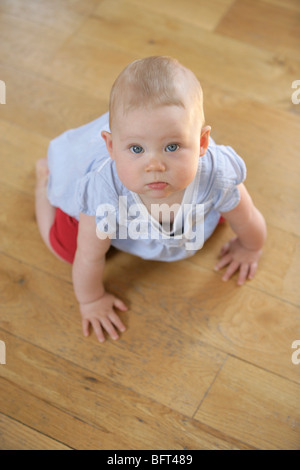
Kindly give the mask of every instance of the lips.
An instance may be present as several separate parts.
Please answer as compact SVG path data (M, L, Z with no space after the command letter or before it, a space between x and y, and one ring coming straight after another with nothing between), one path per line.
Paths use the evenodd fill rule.
M154 182L156 183L152 183L148 184L148 186L150 189L157 190L161 190L166 188L168 184L164 182Z

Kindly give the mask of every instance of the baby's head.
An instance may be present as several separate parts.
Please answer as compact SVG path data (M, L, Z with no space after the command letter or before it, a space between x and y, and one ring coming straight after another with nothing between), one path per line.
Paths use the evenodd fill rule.
M194 178L198 167L198 158L206 153L210 128L204 127L203 97L201 85L193 73L173 58L164 57L150 57L135 61L127 66L119 76L112 87L109 109L111 133L106 132L102 133L111 157L115 160L117 172L123 184L129 189L151 199L164 199L176 192L183 191ZM151 183L166 183L155 186Z
M119 117L122 120L130 110L141 108L152 108L163 106L177 106L188 109L193 109L195 113L201 121L202 126L204 123L203 100L202 89L200 83L192 71L180 64L177 60L170 57L162 56L155 56L134 61L123 70L116 80L111 90L109 107L110 115L110 128L112 130Z

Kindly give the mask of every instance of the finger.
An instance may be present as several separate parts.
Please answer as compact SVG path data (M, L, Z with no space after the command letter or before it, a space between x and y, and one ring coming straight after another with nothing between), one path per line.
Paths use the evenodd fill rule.
M124 302L117 298L115 298L114 301L114 306L119 309L123 311L129 310L128 309L128 308L124 303Z
M240 268L240 270L238 279L237 284L240 286L244 284L247 278L249 270L249 264L247 263L243 263Z
M83 335L86 337L90 336L89 335L89 320L85 319L83 319L82 322L82 327Z
M239 267L240 263L236 261L232 261L229 266L227 270L222 278L223 281L227 281L237 270Z
M259 263L255 262L250 265L250 266L248 278L251 280L255 275L257 270L258 264Z
M119 336L117 332L113 326L110 320L106 317L107 318L101 318L101 323L103 327L107 332L113 340L117 340L119 337Z
M232 258L231 254L227 254L216 264L214 269L217 271L221 269L225 266L229 264L232 260Z
M98 340L102 343L105 341L105 337L102 330L101 326L98 319L92 319L91 322L96 335Z
M114 325L122 332L126 331L126 327L125 326L118 315L114 312L112 312L109 316L109 318Z

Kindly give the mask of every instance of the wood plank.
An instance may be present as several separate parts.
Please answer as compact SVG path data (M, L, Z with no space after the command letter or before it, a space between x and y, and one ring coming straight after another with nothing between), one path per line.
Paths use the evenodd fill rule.
M37 160L46 156L49 143L49 139L33 131L26 130L22 127L16 125L7 121L0 119L1 139L0 145L1 163L1 170L0 181L4 184L9 184L10 187L27 194L33 197L35 186L35 164Z
M60 409L61 403L53 404L48 401L51 397L52 387L48 391L48 396L45 394L45 399L41 399L34 395L29 391L24 390L22 384L16 385L1 377L0 386L1 401L0 406L0 411L4 414L12 416L17 421L32 429L34 429L39 433L44 434L74 449L79 450L109 449L116 438L116 434L114 434L108 430L104 430L102 426L89 425L83 419L76 416L72 416L69 411ZM119 434L116 444L116 450L128 450L128 441L124 441ZM19 436L17 431L13 437L12 444L15 444ZM18 346L12 338L12 345Z
M104 101L90 96L88 92L81 91L80 93L72 87L72 79L65 86L55 82L51 78L45 78L27 71L22 70L2 63L0 58L0 67L1 79L4 80L7 86L7 102L5 106L2 105L0 109L0 119L5 120L19 126L28 131L38 133L51 139L57 136L68 129L82 125L95 119L107 111L107 106L108 98Z
M258 271L254 279L245 283L247 287L258 290L282 300L293 304L300 307L299 278L300 242L299 237L271 225L268 221L269 216L268 212L264 212L268 223L268 237L259 265ZM224 244L234 237L234 233L230 228L229 224L225 224L217 228L215 232L198 254L189 259L188 262L203 267L211 271L218 260L217 256ZM229 282L235 284L238 278L238 274L235 274ZM225 268L216 274L221 277L225 271ZM282 248L284 245L284 256L282 256Z
M65 84L73 81L82 89L88 87L90 93L95 93L99 97L99 86L94 82L98 74L105 75L104 68L99 72L99 61L104 57L107 73L104 83L113 82L118 68L118 74L124 67L124 63L143 56L162 54L176 57L195 72L200 79L217 87L221 86L239 95L271 104L283 100L290 102L291 83L295 79L296 71L300 69L300 60L287 60L284 64L275 60L273 53L202 29L192 24L185 23L173 17L171 23L169 16L149 11L141 7L137 10L136 5L120 0L103 0L97 14L84 21L75 36L59 50L51 62L43 68L43 74ZM270 85L276 79L276 88ZM82 71L76 75L75 70ZM113 63L114 71L110 71ZM123 58L121 52L125 54Z
M0 231L1 235L0 248L0 252L4 253L13 258L18 259L25 263L32 265L33 263L41 269L51 274L70 283L72 282L71 273L71 266L58 260L49 250L44 243L39 232L35 216L34 199L33 195L34 189L34 169L22 174L16 171L16 178L19 182L27 183L27 191L31 188L33 194L29 195L22 191L18 191L14 188L10 188L1 180L0 194L3 195L2 202L0 209ZM22 276L19 276L19 282L22 283ZM4 196L5 188L9 192ZM18 156L17 152L14 157Z
M37 72L43 64L47 63L68 38L69 34L66 30L59 30L42 25L23 18L8 15L4 13L0 13L0 30L1 52L1 62L11 66L15 66L19 68L24 68L33 72Z
M45 77L67 86L69 84L81 93L92 95L102 100L106 100L108 108L109 97L110 91L114 81L122 70L130 63L137 58L136 53L117 47L113 47L104 40L98 40L87 38L84 34L77 34L72 36L66 44L53 56L52 60L41 68L40 73ZM101 29L97 32L102 36Z
M263 0L263 2L265 2L273 6L279 6L285 8L287 8L294 11L300 12L300 4L298 0Z
M0 450L72 450L64 445L28 427L27 427L0 413Z
M300 11L286 8L272 4L272 6L262 1L242 0L237 0L224 16L216 29L217 33L274 52L276 59L280 62L285 63L285 56L299 58L300 38Z
M7 365L0 368L0 376L25 392L21 403L16 404L13 408L29 406L36 396L38 408L41 400L60 409L62 413L66 412L81 422L87 423L95 428L94 439L98 436L98 449L124 449L127 444L127 450L144 449L171 449L240 449L248 447L232 439L227 442L223 435L212 429L134 391L134 384L129 380L124 387L117 385L113 380L117 372L118 362L122 361L122 354L111 368L110 378L103 378L96 373L99 359L95 357L92 363L85 362L83 368L75 363L77 359L73 356L74 362L66 361L59 357L63 345L57 343L57 348L52 353L36 347L1 330L0 334L7 346ZM49 427L50 435L59 436L63 433L59 416ZM36 426L35 416L31 419L26 411L21 413L25 420ZM68 441L73 428L69 428L65 433ZM65 427L72 425L72 420L65 421ZM48 425L40 422L38 428ZM87 438L82 436L83 447ZM28 394L33 395L27 403ZM96 346L93 350L97 356Z
M65 282L1 255L1 281L3 286L0 311L3 324L8 331L49 350L58 349L65 359L76 360L79 365L93 364L94 370L109 378L115 364L119 365L113 379L125 386L130 382L135 390L157 400L186 414L190 414L211 383L224 359L224 354L232 354L298 382L300 377L291 361L291 345L300 330L300 312L298 308L250 287L239 288L233 282L224 284L216 274L186 261L171 264L148 262L119 252L106 263L105 282L107 290L120 296L131 309L121 316L129 329L116 344L110 340L103 346L98 344L94 335L88 340L82 337L79 311L71 283ZM39 336L35 335L33 325L39 322ZM189 279L189 283L182 289L182 279ZM21 308L18 300L24 299Z
M169 0L143 3L139 0L27 0L2 0L0 7L0 36L2 47L0 78L7 84L7 104L0 107L0 200L0 329L0 339L7 341L8 363L0 368L0 412L6 421L5 446L33 447L40 438L72 448L175 449L299 448L299 367L291 363L292 345L300 330L299 289L300 226L298 218L299 128L300 106L291 102L291 82L300 77L299 42L299 0L215 1ZM79 313L71 282L71 268L54 258L41 241L34 217L34 162L45 153L49 140L65 130L89 122L107 110L110 87L117 74L132 60L152 54L168 54L176 57L197 73L204 88L207 123L213 125L213 136L218 143L232 145L245 159L248 169L247 188L267 219L269 236L257 277L242 288L235 287L235 278L225 285L212 269L218 250L232 234L228 225L220 227L201 252L191 259L177 263L150 263L117 251L109 260L105 276L106 287L129 303L130 311L121 315L129 328L120 341L99 346L94 335L87 340L82 337ZM231 20L236 27L228 31Z
M165 321L169 320L169 325L202 341L206 344L210 344L224 352L235 355L292 380L299 382L299 374L291 362L291 344L299 336L300 328L300 309L271 296L247 286L240 288L233 283L224 283L212 273L201 268L193 269L188 269L189 261L184 261L177 267L172 264L167 273L163 272L164 268L160 263L148 270L146 280L140 287L144 299L149 300L156 309L162 308L167 314ZM135 265L136 272L132 276L131 269L124 284L124 295L127 291L125 284L134 285L137 279L144 279L143 266L139 267L138 261ZM159 288L165 293L156 302L152 300ZM181 290L180 283L184 279L189 279L189 283L184 285L184 296ZM136 298L132 304L134 309L139 305L140 301ZM122 286L116 280L116 286L123 291ZM114 279L121 279L121 275L115 275ZM200 252L197 256L202 257Z
M87 340L82 336L80 315L71 282L65 282L4 256L0 256L1 260L0 278L3 289L0 294L1 302L1 323L6 330L49 351L54 351L63 357L95 372L104 377L109 378L126 387L130 384L135 391L178 411L191 416L214 379L226 355L207 344L202 343L197 333L186 335L180 326L172 327L176 313L172 311L174 304L167 307L168 298L163 297L153 300L153 284L141 276L141 269L153 279L156 270L147 263L126 256L116 265L114 256L107 265L105 280L108 290L121 296L132 308L130 312L121 315L125 322L130 327L118 342L109 341L101 346L94 335ZM124 279L126 271L135 269L130 262L136 263L138 278L129 276L128 281ZM181 320L187 322L188 309L183 304L187 298L185 293L181 300L183 309ZM138 286L138 282L146 282L145 287ZM38 336L34 329L38 322ZM165 267L155 267L164 272Z
M201 0L201 2L196 2L193 0L187 0L183 2L182 0L164 0L163 2L159 0L153 0L146 4L140 0L133 0L129 2L127 1L123 4L134 3L138 10L141 5L144 7L158 14L162 14L167 16L171 19L173 17L182 21L194 24L205 30L213 31L221 19L228 10L235 0L216 0L212 2L209 0ZM96 11L101 15L101 3Z
M220 373L195 416L198 420L224 431L233 437L249 443L259 449L268 450L300 450L300 386L239 360L235 358L228 358L228 360Z
M86 0L83 2L80 0L58 0L52 1L26 0L26 3L22 0L2 0L0 4L0 12L4 13L8 15L42 25L46 29L45 27L50 27L58 31L62 31L68 34L74 32L81 22L83 18L89 15L99 3L99 0Z

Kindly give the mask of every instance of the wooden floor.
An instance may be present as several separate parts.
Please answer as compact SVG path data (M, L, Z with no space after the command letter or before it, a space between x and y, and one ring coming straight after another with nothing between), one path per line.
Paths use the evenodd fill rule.
M298 0L51 0L1 0L0 5L0 79L6 83L6 105L0 105L0 339L6 344L7 364L0 366L0 449L7 449L300 449L300 365L292 363L292 343L300 338L300 213L300 105L292 103L292 82L300 79L300 5ZM237 277L225 284L213 268L219 248L233 235L228 226L220 226L201 252L189 260L173 263L147 262L120 252L115 252L108 261L105 282L108 290L120 296L131 308L121 316L129 328L119 341L99 344L94 335L88 339L82 337L80 316L71 281L71 267L58 261L44 246L37 229L34 211L35 161L46 154L49 141L68 128L77 127L106 112L110 87L117 74L132 60L157 53L176 57L197 74L204 87L206 118L216 142L231 145L244 157L248 170L246 186L268 223L268 240L256 279L241 288L236 286Z

